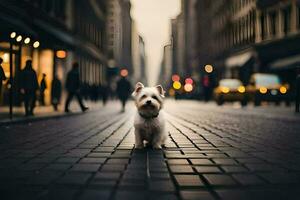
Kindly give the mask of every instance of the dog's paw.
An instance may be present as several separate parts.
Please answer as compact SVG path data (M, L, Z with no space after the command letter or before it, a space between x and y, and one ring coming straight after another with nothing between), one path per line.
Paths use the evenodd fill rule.
M142 144L136 144L135 147L135 149L143 149L144 148Z

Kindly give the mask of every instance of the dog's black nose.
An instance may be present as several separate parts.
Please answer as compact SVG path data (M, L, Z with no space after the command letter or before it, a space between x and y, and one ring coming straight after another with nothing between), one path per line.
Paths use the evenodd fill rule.
M151 103L151 100L147 100L146 103L148 105L152 104Z

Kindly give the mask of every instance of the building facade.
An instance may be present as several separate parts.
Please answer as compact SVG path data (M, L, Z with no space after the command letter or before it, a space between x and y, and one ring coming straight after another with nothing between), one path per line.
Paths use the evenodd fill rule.
M208 48L203 43L207 38L211 38L211 45L209 48L209 57L205 62L213 64L217 72L219 78L224 77L240 78L246 85L251 75L256 72L262 72L275 73L281 76L284 82L286 82L293 86L296 72L299 67L299 27L299 16L300 0L233 0L227 1L223 0L219 0L213 3L204 0L198 2L197 7L199 19L198 32L200 37L198 39L200 60L206 56L200 53L203 52ZM205 15L210 23L206 24L199 16ZM205 30L209 30L207 33L203 33Z
M145 75L145 46L143 38L139 35L136 25L134 21L132 21L132 40L131 38L132 44L132 63L133 73L131 81L132 81L132 84L135 84L137 82L142 82L147 85L147 81Z
M51 81L56 74L64 84L67 71L70 69L73 62L79 62L80 66L80 73L82 82L92 85L104 83L106 80L105 72L107 60L105 47L106 37L105 31L106 15L106 2L93 0L88 1L80 0L55 0L51 1L43 0L23 0L19 1L13 0L8 2L3 0L0 1L0 20L1 24L0 31L0 55L4 60L3 66L5 73L8 77L12 76L13 80L12 84L14 92L14 103L19 105L21 101L19 87L19 74L25 65L26 60L31 59L33 62L33 67L37 73L40 80L45 73L48 87L46 90L46 103L50 104ZM8 82L7 82L3 91L4 103L7 103L7 94L10 87ZM12 70L9 69L12 65Z

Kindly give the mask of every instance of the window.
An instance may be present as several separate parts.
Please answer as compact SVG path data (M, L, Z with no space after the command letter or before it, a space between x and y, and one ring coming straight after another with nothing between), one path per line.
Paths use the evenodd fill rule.
M286 34L290 31L291 25L291 7L289 7L283 10L283 28L284 34Z
M260 18L261 22L261 38L264 39L265 37L265 26L266 28L265 23L265 15L263 12L260 17L261 19Z
M275 12L271 12L269 15L270 23L270 32L271 36L275 36L276 34L276 14Z
M297 25L298 29L300 29L300 7L297 7L297 12L298 10L297 17L298 18Z

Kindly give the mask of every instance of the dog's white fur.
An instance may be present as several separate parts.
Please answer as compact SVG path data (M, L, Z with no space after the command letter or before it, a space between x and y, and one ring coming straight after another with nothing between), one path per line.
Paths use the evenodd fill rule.
M132 95L134 97L136 106L137 107L137 111L134 122L135 132L135 148L140 149L144 147L144 141L148 142L152 147L156 149L160 149L164 145L167 138L167 135L165 131L165 121L163 111L161 110L163 106L163 100L165 91L163 89L161 85L154 87L144 87L143 83L138 82L135 87L135 89Z

